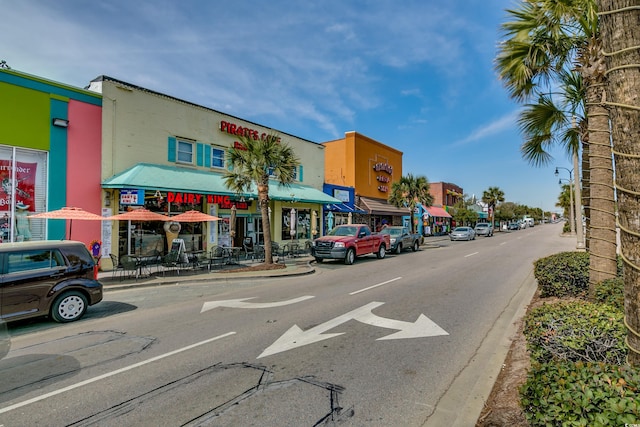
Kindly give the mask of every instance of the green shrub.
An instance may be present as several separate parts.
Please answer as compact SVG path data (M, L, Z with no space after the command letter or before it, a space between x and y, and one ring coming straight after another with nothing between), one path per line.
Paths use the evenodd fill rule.
M563 228L562 232L565 233L570 233L571 231L571 226L569 221L567 221L563 224Z
M621 311L624 311L624 281L622 277L616 277L616 278L604 280L595 286L595 295L594 295L596 302L598 302L610 305Z
M609 305L582 301L549 303L532 309L526 316L524 326L524 333L532 360L541 363L553 361L571 361L602 362L621 365L625 362L627 351L624 341L626 334L626 330L623 323L623 312Z
M603 363L563 362L555 362L543 364L534 364L525 383L520 388L520 402L530 426L588 426L592 427L607 426L622 426L640 423L640 371L627 366L608 365Z
M589 254L585 252L562 252L543 258L539 259L534 262L534 275L538 282L541 297L585 296L588 292L589 268Z

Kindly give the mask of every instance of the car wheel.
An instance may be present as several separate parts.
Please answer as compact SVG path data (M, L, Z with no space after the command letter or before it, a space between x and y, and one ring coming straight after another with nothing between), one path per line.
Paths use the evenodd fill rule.
M395 251L396 254L400 254L402 251L402 244L398 244Z
M315 257L315 261L318 263L322 263L323 262L323 258Z
M352 265L355 261L355 252L353 248L347 250L344 261L344 264L348 265Z
M419 242L417 241L415 241L413 245L412 250L414 252L418 251L419 247Z
M83 316L87 308L87 299L80 291L69 291L60 295L54 302L51 309L51 317L57 322L63 323L77 320Z
M384 244L380 245L380 246L376 255L378 259L382 259L385 258L386 254L386 247Z

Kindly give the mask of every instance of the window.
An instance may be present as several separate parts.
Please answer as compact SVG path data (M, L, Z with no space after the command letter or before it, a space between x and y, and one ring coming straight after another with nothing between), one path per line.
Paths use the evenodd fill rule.
M211 148L211 167L222 168L224 168L224 158L225 154L224 150L215 148Z
M10 253L8 256L8 261L7 272L10 273L40 269L46 269L64 265L64 260L59 252L43 249L45 250L31 250L20 252Z
M177 161L182 163L186 163L193 164L194 144L195 143L181 140L177 140Z

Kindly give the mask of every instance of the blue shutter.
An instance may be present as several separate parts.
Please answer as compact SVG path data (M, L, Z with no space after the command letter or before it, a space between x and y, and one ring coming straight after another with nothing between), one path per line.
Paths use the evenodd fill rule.
M301 182L303 181L303 167L301 164L299 167L298 181Z
M171 162L176 162L176 138L172 137L168 137L168 161Z
M196 143L196 162L197 166L203 166L204 162L203 161L203 154L204 148L203 144L199 143Z
M204 166L209 168L210 166L211 168L211 146L209 145L205 145L204 148Z

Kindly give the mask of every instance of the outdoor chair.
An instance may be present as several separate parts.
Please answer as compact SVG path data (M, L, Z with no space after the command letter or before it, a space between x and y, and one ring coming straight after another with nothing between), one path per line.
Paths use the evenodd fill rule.
M215 246L211 248L208 263L208 268L210 272L211 267L219 266L221 267L228 261L227 252L222 246Z
M253 240L249 237L243 239L243 243L242 243L245 256L245 260L252 259L254 258L254 247Z
M137 258L129 255L123 255L120 259L120 264L122 267L121 276L121 280L126 277L127 278L131 278L132 276L137 278L138 269L139 267Z
M115 279L118 274L122 274L123 268L117 256L113 254L109 254L113 266L112 269L112 278Z
M254 248L252 256L252 260L262 262L264 262L265 258L265 251L264 246L260 245L255 245Z
M182 265L182 257L180 253L176 252L170 252L162 259L163 274L163 278L167 270L168 271L175 271L179 276L180 272L180 269Z

